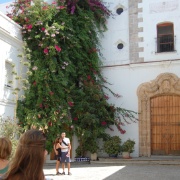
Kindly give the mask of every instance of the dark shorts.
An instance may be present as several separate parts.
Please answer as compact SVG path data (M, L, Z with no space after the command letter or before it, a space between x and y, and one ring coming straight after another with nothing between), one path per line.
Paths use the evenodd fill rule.
M57 155L55 157L57 161L60 161L61 160L61 156Z
M67 162L67 163L71 162L70 157L65 156L69 153L67 152L61 152L61 163L63 163Z

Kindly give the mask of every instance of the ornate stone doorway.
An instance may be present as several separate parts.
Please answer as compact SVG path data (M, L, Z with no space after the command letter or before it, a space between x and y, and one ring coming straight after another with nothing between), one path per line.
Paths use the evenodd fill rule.
M175 74L169 73L163 73L158 76L155 80L141 84L138 89L137 93L138 97L139 119L139 156L150 156L158 152L161 154L170 154L173 152L180 152L180 135L178 135L180 130L180 123L179 118L175 119L174 125L169 129L167 129L169 123L171 124L172 117L170 117L170 114L165 114L166 108L170 108L170 113L173 112L175 118L176 114L180 117L180 109L177 108L177 113L174 109L169 103L165 108L163 113L165 117L163 121L161 116L160 120L156 119L158 118L153 118L153 113L156 113L158 116L159 110L157 114L153 109L153 103L157 101L157 98L159 98L159 104L157 103L158 106L162 105L163 98L169 99L172 103L171 102L172 106L176 106L176 102L178 102L179 98L180 94L180 79ZM174 146L173 144L167 145L173 138L176 138L172 141L178 145ZM175 134L172 135L172 132L174 132L173 128L177 129ZM166 135L165 131L171 131ZM159 132L160 129L164 129L160 133ZM178 99L178 100L171 100L173 99ZM162 144L159 147L158 144ZM159 140L158 137L158 132L159 134ZM160 122L162 121L165 123Z

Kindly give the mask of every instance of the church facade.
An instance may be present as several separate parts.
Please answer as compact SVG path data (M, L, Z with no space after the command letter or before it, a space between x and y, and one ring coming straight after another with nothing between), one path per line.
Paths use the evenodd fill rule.
M105 0L105 5L107 5L112 12L112 16L107 21L108 30L104 34L101 40L102 47L101 51L103 55L103 60L102 72L104 76L110 84L109 87L115 92L122 96L118 99L110 95L109 102L121 107L138 112L138 120L136 123L126 124L122 127L127 131L122 135L114 126L114 131L106 130L112 135L119 135L123 142L129 138L136 140L135 149L132 156L136 157L140 156L163 155L180 155L180 60L180 26L179 22L180 12L180 0L162 0L158 1L154 0L112 0ZM14 89L17 85L15 80L15 75L11 74L15 67L16 72L20 73L20 66L18 56L19 50L21 51L22 47L21 32L21 27L16 24L8 18L2 13L0 13L0 28L0 51L1 57L0 66L1 70L0 101L0 114L4 116L9 116L13 117L16 105L16 96L12 94ZM77 146L77 140L74 136L72 144L73 151L72 155L75 156L75 150ZM101 156L107 156L102 149L98 154ZM14 83L9 84L12 80Z
M122 96L119 100L112 97L109 101L115 104L135 111L139 113L138 122L129 124L124 127L126 134L120 136L124 142L128 137L136 141L134 156L169 155L180 155L180 128L179 124L180 112L179 100L180 56L179 32L180 26L178 20L180 16L180 0L175 0L171 1L167 0L158 1L154 0L144 1L146 0L132 0L126 1L122 0L110 1L106 1L106 3L112 11L114 17L109 19L107 23L108 29L102 41L104 59L103 74L112 85L109 86ZM109 132L113 135L117 135L119 131Z

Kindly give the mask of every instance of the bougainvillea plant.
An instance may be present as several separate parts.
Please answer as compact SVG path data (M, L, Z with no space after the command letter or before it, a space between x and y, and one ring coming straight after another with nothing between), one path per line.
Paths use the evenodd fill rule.
M36 0L33 4L30 0L20 0L12 5L12 12L7 15L22 26L22 34L25 45L26 58L30 64L28 76L28 81L27 88L24 93L25 99L19 100L18 104L17 115L19 119L19 124L26 129L32 128L41 128L47 135L48 141L47 146L49 151L52 147L52 142L58 134L64 131L71 133L75 133L79 140L82 146L91 145L86 147L97 146L96 138L105 137L105 129L108 128L112 129L111 125L116 125L121 134L126 133L120 126L126 121L136 121L135 113L131 111L109 104L107 100L109 97L104 91L106 82L101 74L101 57L99 39L100 35L106 28L106 21L111 13L103 4L100 0L58 0L50 4ZM119 95L114 93L109 89L109 92L119 99ZM86 150L95 151L95 149L92 150L87 148Z

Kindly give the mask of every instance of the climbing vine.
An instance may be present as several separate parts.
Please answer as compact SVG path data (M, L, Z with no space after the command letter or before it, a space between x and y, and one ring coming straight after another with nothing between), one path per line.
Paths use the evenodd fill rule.
M25 90L24 99L20 99L18 103L17 115L19 119L19 124L26 129L33 128L38 128L43 130L47 135L48 142L46 147L50 150L52 147L52 142L59 133L65 130L72 134L75 133L77 136L81 145L85 145L87 151L95 152L98 148L96 139L102 137L106 137L105 129L108 128L112 129L111 125L115 124L121 133L126 133L120 126L126 121L136 121L134 112L109 104L107 100L109 97L104 91L105 88L116 97L121 97L106 87L106 82L101 74L101 57L99 39L100 36L106 28L106 20L111 15L110 11L106 8L100 0L58 0L50 4L40 1L36 1L33 3L29 0L18 0L12 7L12 12L7 15L21 25L22 29L23 40L25 44L26 57L30 65L28 71L27 85Z

